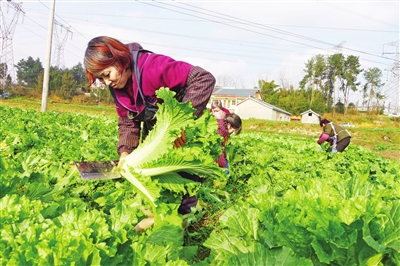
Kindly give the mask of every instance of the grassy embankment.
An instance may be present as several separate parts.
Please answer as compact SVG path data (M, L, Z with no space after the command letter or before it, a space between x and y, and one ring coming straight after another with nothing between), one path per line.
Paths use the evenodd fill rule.
M356 126L348 129L352 136L352 144L363 146L386 158L400 161L400 118L392 119L386 116L370 115L362 114L345 116L338 114L327 114L323 116L337 124L348 122ZM268 132L272 134L283 134L317 139L321 131L319 125L304 124L300 122L279 122L264 120L247 119L243 121L243 129L246 130ZM115 107L112 105L84 105L60 103L49 102L47 106L47 111L73 112L94 115L103 115L116 116ZM37 99L18 98L1 99L0 104L3 105L24 108L29 108L41 111L41 101Z

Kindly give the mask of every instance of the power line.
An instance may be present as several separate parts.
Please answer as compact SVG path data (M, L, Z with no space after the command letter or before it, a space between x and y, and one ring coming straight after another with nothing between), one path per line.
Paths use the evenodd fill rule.
M106 17L106 16L111 17L124 18L147 19L151 20L170 21L196 22L205 22L204 19L183 19L179 18L159 17L149 17L145 16L127 15L103 13L72 12L60 11L59 14L71 14L75 15L79 14L84 15ZM258 24L267 27L291 27L295 28L314 29L332 30L347 31L355 31L360 32L364 31L367 32L396 33L399 31L393 30L375 30L371 29L351 28L341 28L329 27L309 26L301 25L279 24L268 24L268 26L264 24ZM221 20L217 22L222 22ZM237 23L239 22L234 22Z
M235 17L221 13L198 7L188 4L180 2L176 2L182 5L186 5L196 9L203 10L210 13L200 12L199 11L181 7L176 8L178 8L192 12L196 12L196 14L202 14L213 17L211 19L192 14L185 13L174 9L162 7L152 4L145 2L145 4L156 7L195 17L201 18L205 20L211 21L215 23L221 24L238 29L240 29L251 32L278 39L298 44L322 50L322 48L290 40L276 36L237 26L233 26L225 22L220 22L215 20L216 15L226 20L239 23L242 25L246 25L251 26L257 28L264 29L285 35L294 37L331 46L334 46L335 44L330 43L316 39L285 31L277 29L247 20L240 18ZM354 49L343 47L343 49L363 54L390 60L391 59L382 56ZM159 4L176 7L174 6L163 2Z
M202 18L202 19L210 21L214 23L220 24L238 29L244 30L250 32L266 36L281 40L287 41L298 44L310 47L312 48L321 49L321 48L314 46L294 41L291 41L284 38L268 34L254 30L238 26L234 26L230 24L225 21L223 22L215 20L215 15L208 14L203 12L199 12L197 11L196 10L196 14L201 14L213 17L211 19L207 18L196 15L186 13L169 8L162 7L152 4L146 2L145 4L156 7L168 10L187 15L194 17ZM242 21L236 21L231 19L227 19L229 23L229 21L238 22L242 25L249 25L255 28L259 28L264 29L266 28L261 26L255 23L244 20ZM325 44L330 44L325 42L314 39L312 40ZM291 33L287 33L285 34L299 37L300 35L293 34ZM181 7L177 7L185 10L195 12L195 11L185 8ZM275 30L271 28L272 29L269 30L278 32L281 30ZM172 5L165 3L160 3L165 5L172 6ZM219 13L207 10L208 12L215 13L219 14ZM223 13L224 16L230 17L232 16L224 15ZM234 18L238 20L240 19L236 18ZM201 9L203 8L199 8L197 9ZM307 39L307 37L303 38ZM180 3L183 4L185 3Z

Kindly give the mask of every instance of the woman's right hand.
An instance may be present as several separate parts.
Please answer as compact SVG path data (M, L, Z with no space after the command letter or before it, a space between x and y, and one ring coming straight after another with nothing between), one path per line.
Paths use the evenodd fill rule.
M129 153L127 152L122 152L120 156L120 160L126 157Z
M181 132L181 136L177 138L174 142L174 146L175 148L179 148L183 146L186 142L186 139L185 132L183 129Z

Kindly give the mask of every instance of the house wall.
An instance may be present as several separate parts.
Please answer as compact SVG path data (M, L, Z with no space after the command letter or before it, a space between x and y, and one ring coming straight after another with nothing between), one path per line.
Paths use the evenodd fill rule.
M313 124L319 124L319 116L318 116L311 112L308 112L302 115L302 123Z
M236 106L236 112L242 119L246 119L253 118L259 119L276 120L276 115L274 111L272 109L260 104L250 100L249 100L242 102L240 105Z
M237 104L245 99L246 98L234 97L236 96L228 97L214 97L212 96L209 101L207 105L207 108L211 108L211 103L215 100L220 100L222 104L222 106L226 108L230 111L236 113L237 113Z
M275 120L278 121L290 122L290 115L277 111L273 111L275 112Z

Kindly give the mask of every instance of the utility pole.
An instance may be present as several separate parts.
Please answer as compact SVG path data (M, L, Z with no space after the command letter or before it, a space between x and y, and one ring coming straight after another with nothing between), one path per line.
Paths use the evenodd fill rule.
M6 85L8 76L12 81L14 64L13 59L13 51L12 40L18 20L19 16L21 13L25 14L21 7L23 3L15 3L10 0L4 1L5 0L0 0L0 23L1 39L0 70L1 88L4 92ZM10 10L14 12L13 15L6 17Z
M60 68L64 68L64 56L63 54L66 42L69 34L71 34L71 39L72 37L72 33L69 28L70 27L66 27L55 20L54 23L55 26L54 35L56 43L55 48L55 58L52 65L57 67ZM62 39L60 35L63 33L63 29L65 32Z
M51 55L52 38L53 32L54 17L55 5L55 0L52 0L50 9L50 13L48 27L48 39L46 53L46 65L44 69L44 78L43 83L42 100L41 111L44 112L47 110L47 105L49 86L50 65Z
M393 100L392 111L390 107L391 105L389 101L388 110L389 113L393 113L400 114L400 89L399 74L400 70L399 57L399 40L398 40L383 45L383 51L382 55L389 54L394 55L395 60L393 64L390 68L384 70L389 71L390 77L388 80L388 84L385 86L387 87L386 94L389 94L389 99L389 100ZM391 46L395 46L395 52L385 52L385 45ZM395 97L390 97L392 95Z

